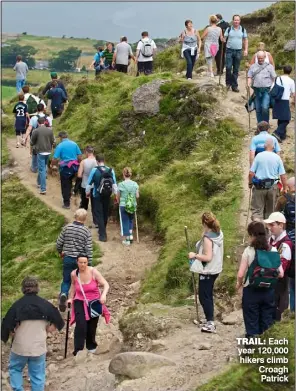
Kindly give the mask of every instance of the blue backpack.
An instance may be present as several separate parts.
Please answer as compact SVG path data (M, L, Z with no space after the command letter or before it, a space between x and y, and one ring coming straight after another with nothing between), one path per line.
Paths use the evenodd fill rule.
M290 194L286 194L284 195L287 201L284 210L284 214L286 218L286 220L287 232L292 231L294 228L295 230L295 196L291 196ZM295 239L294 242L295 244Z

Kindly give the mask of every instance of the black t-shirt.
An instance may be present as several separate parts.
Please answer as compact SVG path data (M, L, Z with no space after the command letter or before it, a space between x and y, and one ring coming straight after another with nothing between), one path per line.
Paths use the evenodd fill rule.
M18 102L15 106L13 110L13 113L15 113L15 129L20 130L26 129L27 119L26 113L28 113L28 108L26 104L22 102Z

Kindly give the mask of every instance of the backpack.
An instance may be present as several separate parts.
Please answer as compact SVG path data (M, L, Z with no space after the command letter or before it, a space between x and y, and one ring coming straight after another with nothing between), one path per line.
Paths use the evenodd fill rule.
M48 116L46 115L44 115L45 120L44 124L46 127L50 127L50 122L49 124ZM38 120L40 118L44 118L39 115L37 115Z
M256 289L264 289L273 288L277 283L279 278L279 274L278 269L281 265L280 254L275 251L255 250L255 257L253 261L249 267L248 271L246 275L245 282L249 277L249 286Z
M106 197L110 197L112 193L112 188L114 183L112 173L112 168L110 168L107 170L102 170L101 167L97 167L101 175L101 177L99 185L97 189L97 192L101 195Z
M28 113L31 114L36 113L37 111L37 106L40 102L41 101L39 98L39 102L36 101L32 94L31 93L29 97L26 102L26 103L28 107Z
M143 46L141 50L141 54L145 57L149 58L149 57L153 56L152 40L150 39L147 41L140 40L142 41Z
M285 217L286 217L287 231L293 230L295 227L295 196L291 196L290 194L286 194L284 195L287 201L283 212Z
M126 197L125 204L125 211L130 214L134 214L135 213L137 208L136 203L136 198L134 193L128 192L127 199Z
M289 277L295 279L295 228L288 232L288 235L293 244L292 249L292 257L290 263L290 264L287 269L285 274Z

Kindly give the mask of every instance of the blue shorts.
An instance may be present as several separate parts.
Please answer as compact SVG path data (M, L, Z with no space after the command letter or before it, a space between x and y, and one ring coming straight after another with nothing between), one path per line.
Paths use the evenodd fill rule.
M24 129L15 129L16 135L17 136L18 136L22 135L26 133L26 129L22 128Z

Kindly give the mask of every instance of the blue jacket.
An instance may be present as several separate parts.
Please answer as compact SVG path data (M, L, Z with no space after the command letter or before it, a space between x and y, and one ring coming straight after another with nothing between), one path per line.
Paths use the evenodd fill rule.
M48 99L50 99L52 100L51 104L51 108L52 110L56 110L62 108L63 108L63 103L67 101L67 97L65 93L62 88L56 87L58 88L53 88L48 91L47 95Z

